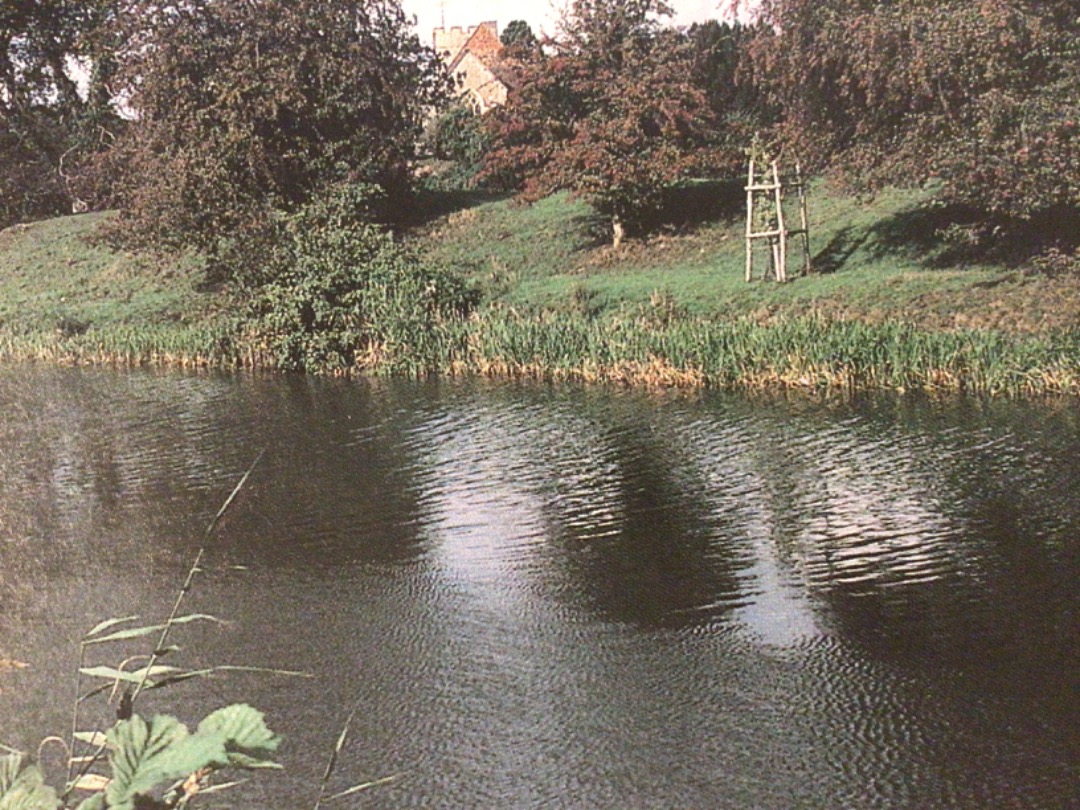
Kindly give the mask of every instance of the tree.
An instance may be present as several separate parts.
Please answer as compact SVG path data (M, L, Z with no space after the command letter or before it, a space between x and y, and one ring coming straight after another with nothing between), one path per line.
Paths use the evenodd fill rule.
M717 146L728 159L733 168L753 141L755 134L775 124L777 115L755 83L745 64L747 45L759 33L755 28L738 22L732 23L711 20L706 22L692 25L687 33L693 55L692 82L704 92L711 113L719 123L716 129Z
M539 46L539 42L528 22L518 19L507 24L500 37L502 45L513 53L535 51Z
M429 124L425 139L434 156L439 159L458 162L474 169L482 158L488 146L487 135L480 118L471 108L463 104L454 104Z
M758 79L784 111L780 139L816 165L839 168L859 185L873 187L890 182L919 183L936 176L949 197L995 215L1024 218L1058 207L1080 209L1080 14L1075 0L897 0L888 3L865 0L766 0L761 6L766 24L749 49Z
M664 188L707 163L705 147L711 123L706 98L691 81L692 55L686 38L674 30L661 28L659 20L671 11L661 0L573 0L563 19L558 37L520 64L520 79L504 106L488 114L488 127L494 143L485 160L484 178L516 189L524 200L536 200L562 189L584 197L611 220L616 246L627 231L639 230L649 213L656 208Z
M119 78L135 119L126 135L95 168L94 180L112 187L112 199L122 211L115 232L155 246L193 246L218 256L278 215L300 209L325 190L344 182L373 184L389 200L382 217L390 219L404 210L411 183L410 166L425 110L442 96L444 76L432 51L420 45L397 0L342 0L332 3L309 0L128 0L117 21Z
M32 3L4 3L0 8L0 227L15 221L69 212L77 201L68 182L76 165L88 153L100 147L118 121L108 95L108 59L102 57L100 31L116 5L109 0L91 0L79 3L45 0ZM79 92L75 62L87 69L86 91Z

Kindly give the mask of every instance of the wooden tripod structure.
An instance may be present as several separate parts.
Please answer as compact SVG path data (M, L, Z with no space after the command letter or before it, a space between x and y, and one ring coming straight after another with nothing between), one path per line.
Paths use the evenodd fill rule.
M753 256L754 240L766 240L770 250L769 268L762 274L762 279L771 277L780 282L787 281L788 242L791 236L801 236L804 262L803 274L811 273L811 261L805 184L802 178L800 165L796 163L794 176L784 181L779 173L778 162L774 160L768 162L764 171L759 172L755 159L751 156L746 187L747 197L746 243L746 282L753 280ZM788 190L796 192L798 202L800 227L788 228L783 205L785 194ZM762 230L755 230L755 209L758 205L765 206L767 213Z

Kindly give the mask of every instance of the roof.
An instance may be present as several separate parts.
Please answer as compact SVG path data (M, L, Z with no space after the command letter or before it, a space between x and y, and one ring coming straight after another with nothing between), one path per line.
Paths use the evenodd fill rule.
M481 58L489 67L493 57L497 57L504 47L497 34L497 23L493 21L478 24L448 66L450 73L454 71L466 53L470 52Z

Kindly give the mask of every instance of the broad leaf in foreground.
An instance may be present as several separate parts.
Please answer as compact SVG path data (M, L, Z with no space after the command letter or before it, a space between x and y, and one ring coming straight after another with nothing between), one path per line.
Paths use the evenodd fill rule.
M0 810L55 810L59 805L59 800L54 790L45 784L41 773L37 766L31 765L23 767L21 755L10 755L0 759Z

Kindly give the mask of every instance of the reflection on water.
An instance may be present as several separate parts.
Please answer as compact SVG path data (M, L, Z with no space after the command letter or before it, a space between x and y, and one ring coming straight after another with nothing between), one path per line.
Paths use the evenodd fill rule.
M180 706L194 715L228 700L251 700L286 734L286 771L250 789L251 806L305 805L349 706L362 706L339 777L347 784L403 771L406 777L365 797L376 807L1069 807L1080 793L1080 628L1078 612L1080 435L1074 409L998 403L941 405L887 397L835 405L716 396L699 398L478 383L345 382L21 368L0 370L0 653L31 665L0 675L0 741L29 748L67 722L57 675L73 671L78 636L104 616L164 613L219 502L262 447L268 454L214 542L192 606L233 620L227 629L191 629L183 652L191 664L237 663L310 670L313 681L238 677L184 690ZM159 697L150 711L178 706Z

